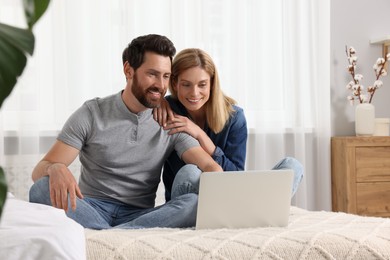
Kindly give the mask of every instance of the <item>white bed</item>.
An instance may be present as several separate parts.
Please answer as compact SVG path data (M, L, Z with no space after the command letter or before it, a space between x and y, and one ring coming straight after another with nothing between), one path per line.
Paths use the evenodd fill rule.
M86 259L95 260L110 259L238 259L342 259L390 259L390 219L385 218L365 217L350 214L319 211L308 211L295 207L291 207L289 225L284 228L217 229L211 230L177 229L160 228L133 230L122 230L114 229L101 231L84 229L72 220L67 218L63 211L42 205L34 204L12 198L8 198L0 226L0 259Z
M316 212L303 210L295 207L291 207L289 225L285 228L276 228L228 229L206 230L157 228L140 230L106 230L102 231L86 230L87 259L230 259L242 260L247 259L341 259L361 260L378 259L390 259L390 219L370 217L363 217L351 214L328 212Z
M51 260L68 259L81 260L86 258L85 239L84 228L80 225L66 216L64 211L43 205L31 203L14 198L10 193L8 195L0 224L0 259L15 260Z

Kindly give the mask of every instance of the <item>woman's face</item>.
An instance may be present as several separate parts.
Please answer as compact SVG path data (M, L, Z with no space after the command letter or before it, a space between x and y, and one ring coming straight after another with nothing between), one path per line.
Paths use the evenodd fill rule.
M196 111L202 108L205 103L209 100L210 94L210 84L211 79L209 74L203 69L199 67L193 67L182 72L178 77L177 85L174 87L177 93L177 97L184 106L188 111Z

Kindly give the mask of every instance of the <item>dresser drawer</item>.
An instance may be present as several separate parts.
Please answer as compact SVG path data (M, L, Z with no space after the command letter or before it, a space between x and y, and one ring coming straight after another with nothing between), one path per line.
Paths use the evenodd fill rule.
M359 182L372 182L376 181L383 182L390 182L390 147L383 147L379 146L377 147L356 147L355 151L356 161L356 180L359 184Z
M355 214L371 216L390 217L390 136L373 136L369 137L351 136L343 137L332 137L331 141L332 155L332 209L335 211L342 211Z
M378 216L385 216L390 217L390 182L377 182L375 183L357 183L356 201L357 213L361 215Z

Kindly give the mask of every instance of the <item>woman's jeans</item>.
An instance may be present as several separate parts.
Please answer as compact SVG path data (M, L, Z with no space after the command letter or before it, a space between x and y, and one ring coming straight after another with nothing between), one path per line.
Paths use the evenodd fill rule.
M199 190L199 184L201 171L194 165L184 165L180 170L175 177L173 182L172 197L178 196L179 194L190 193L194 193L198 194ZM294 158L290 157L286 157L277 163L272 169L275 170L289 169L293 170L294 174L292 189L292 193L291 197L293 197L295 194L303 177L304 173L303 166L299 161Z
M190 227L195 226L196 220L197 203L198 197L196 193L181 193L175 190L176 196L172 196L171 200L165 204L157 207L145 209L125 204L121 202L109 199L106 200L87 197L81 199L77 198L76 210L73 212L69 203L66 215L74 220L86 228L95 229L121 228L126 229L161 227L175 228ZM34 183L29 192L30 202L51 205L49 187L49 177L47 176L40 179ZM181 175L187 175L184 168ZM174 191L174 185L172 190Z

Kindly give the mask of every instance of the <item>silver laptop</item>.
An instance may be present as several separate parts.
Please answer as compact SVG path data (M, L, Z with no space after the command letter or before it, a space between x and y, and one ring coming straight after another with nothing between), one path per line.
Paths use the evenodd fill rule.
M282 227L288 224L289 213L290 209L293 178L293 170L261 170L255 171L205 172L201 174L200 181L197 215L196 229L237 228L244 228L274 226Z

